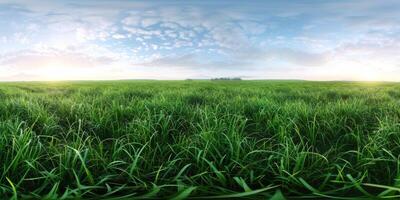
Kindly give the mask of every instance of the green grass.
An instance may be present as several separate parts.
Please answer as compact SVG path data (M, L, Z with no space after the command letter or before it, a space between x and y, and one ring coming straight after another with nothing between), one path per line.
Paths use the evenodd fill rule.
M101 81L97 82L0 83L0 196L13 199L126 198L146 199L163 198L179 199L190 198L207 199L246 198L255 199L312 198L400 198L400 84L385 83L320 82L290 81Z

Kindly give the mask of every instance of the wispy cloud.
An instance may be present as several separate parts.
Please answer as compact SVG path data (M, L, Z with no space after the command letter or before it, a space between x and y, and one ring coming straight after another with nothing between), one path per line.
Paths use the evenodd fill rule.
M24 51L11 52L6 54L0 55L0 65L6 67L23 70L26 69L38 69L48 67L57 67L84 68L89 67L93 68L95 67L108 65L116 61L114 58L104 56L94 57L80 53L56 50L52 49L54 50L39 52L41 51L22 50Z

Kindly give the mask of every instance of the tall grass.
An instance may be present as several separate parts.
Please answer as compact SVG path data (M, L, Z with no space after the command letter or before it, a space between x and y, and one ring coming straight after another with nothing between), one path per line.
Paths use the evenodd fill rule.
M314 82L294 81L106 81L105 82L0 83L0 196L7 198L34 198L57 199L86 198L130 198L145 199L164 198L177 199L192 198L207 199L228 198L277 199L301 197L306 198L400 198L400 84L389 83Z

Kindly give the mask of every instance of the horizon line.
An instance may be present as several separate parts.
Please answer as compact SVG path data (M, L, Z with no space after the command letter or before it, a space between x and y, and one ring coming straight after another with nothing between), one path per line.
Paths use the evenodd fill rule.
M251 79L229 80L211 80L215 78L197 78L175 79L159 79L145 78L143 79L81 79L77 80L73 79L57 80L9 80L11 81L5 80L0 80L0 83L20 83L39 82L37 83L44 82L93 82L102 81L106 82L113 81L209 81L218 82L222 81L229 82L252 81L297 81L318 82L356 82L379 83L400 83L400 81L388 80L350 80L346 79L340 80L324 80L302 79L281 79L277 78L277 79L272 78L268 79Z

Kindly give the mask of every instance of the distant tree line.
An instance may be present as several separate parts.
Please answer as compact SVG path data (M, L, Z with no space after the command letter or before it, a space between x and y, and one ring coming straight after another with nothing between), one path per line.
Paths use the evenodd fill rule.
M228 81L226 80L231 81L243 80L239 77L221 77L217 78L213 78L210 80L215 81Z

